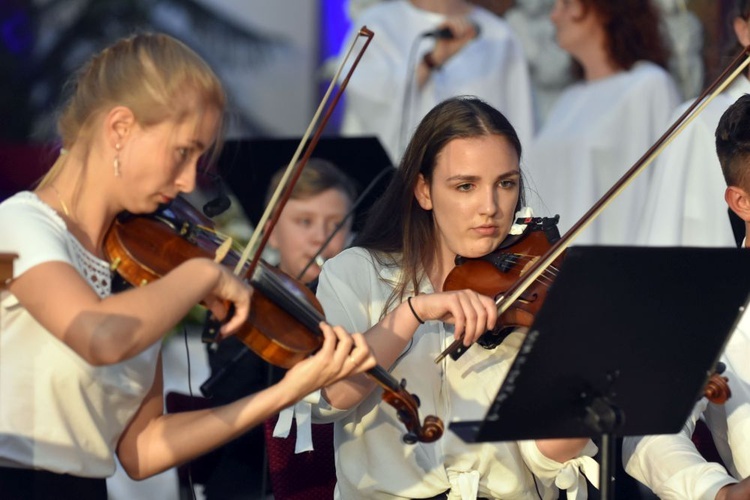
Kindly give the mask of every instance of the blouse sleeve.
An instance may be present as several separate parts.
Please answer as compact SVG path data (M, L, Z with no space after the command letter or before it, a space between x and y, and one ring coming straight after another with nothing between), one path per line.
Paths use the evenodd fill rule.
M750 477L750 366L748 362L748 355L750 351L750 314L745 313L730 338L725 349L722 359L726 366L726 371L722 374L727 377L733 395L723 404L727 422L727 438L738 477Z
M706 408L708 401L703 399L697 403L682 430L678 434L626 437L623 442L623 462L626 472L650 488L655 494L664 499L697 499L714 498L721 487L736 482L721 465L707 462L700 454L691 439L697 420Z
M12 252L18 254L18 258L14 262L14 279L19 277L28 270L42 263L53 261L71 262L61 221L57 222L39 208L23 201L10 200L0 207L0 233L2 240L0 247L3 251Z
M374 270L370 255L361 249L351 249L343 252L325 264L321 273L317 290L317 297L323 307L326 320L329 324L341 326L350 333L365 332L379 320L378 316L373 314L374 307L371 290L372 281L378 279ZM322 396L319 403L312 407L312 415L314 423L328 423L345 417L352 410L340 410L332 407Z
M370 328L371 321L367 306L370 295L366 285L372 278L373 273L371 261L368 254L359 248L345 251L326 262L320 275L317 290L317 296L324 310L326 320L329 324L341 326L349 332L364 332ZM314 450L311 423L329 423L346 417L354 409L342 410L332 407L322 396L320 391L316 391L302 400L280 412L278 420L272 435L277 438L285 438L289 435L293 421L296 422L297 436L295 447L295 453ZM354 281L353 275L359 279Z

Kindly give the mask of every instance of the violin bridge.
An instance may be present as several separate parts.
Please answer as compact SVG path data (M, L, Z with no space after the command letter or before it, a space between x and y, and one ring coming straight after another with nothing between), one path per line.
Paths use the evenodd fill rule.
M222 262L231 249L232 243L233 241L231 237L228 237L216 250L214 260L217 264Z
M520 272L520 276L523 276L531 266L539 260L539 257L535 256L531 257L523 267L523 268Z
M121 263L121 259L120 257L116 257L110 264L110 270L114 272L115 271L116 271Z

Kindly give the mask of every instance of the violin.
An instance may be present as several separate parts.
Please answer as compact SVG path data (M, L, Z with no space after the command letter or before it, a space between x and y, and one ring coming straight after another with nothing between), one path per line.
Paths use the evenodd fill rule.
M715 404L724 404L731 396L731 391L728 382L728 378L722 375L726 368L723 362L719 362L714 370L709 377L704 389L703 397L706 397L711 402Z
M443 291L470 289L488 296L500 296L525 273L527 268L547 252L560 237L557 225L559 215L552 218L540 217L517 219L516 224L526 225L522 233L508 236L495 251L483 257L473 259L457 256L454 267L444 281ZM477 343L486 349L494 349L511 333L518 328L531 326L544 301L564 257L564 252L547 270L541 277L537 278L511 306L499 316L497 326L480 337ZM731 396L728 378L722 375L725 368L722 362L708 377L702 395L715 404L724 404ZM455 361L469 348L457 341L459 345L449 353Z
M529 217L517 219L515 225L524 228L520 234L508 236L495 251L481 258L471 259L460 256L456 257L455 266L448 274L443 285L443 291L471 289L477 292L500 300L506 291L525 274L526 270L550 249L552 245L561 238L557 225L560 216L553 217ZM487 349L494 349L514 330L520 327L530 327L542 305L563 258L561 255L540 277L536 279L512 305L499 316L496 327L482 335L477 343ZM447 350L454 360L459 358L468 348L459 341L454 342ZM436 362L445 357L441 355Z
M178 197L166 208L149 215L136 215L126 214L117 218L105 235L104 250L112 269L131 285L143 285L158 279L186 260L199 257L210 258L227 265L237 264L239 258L214 231L212 221L204 217L184 199ZM318 323L325 320L322 309L314 294L300 282L261 260L252 273L243 276L254 288L249 317L236 335L245 345L269 363L285 368L290 368L319 349L323 341L323 335ZM395 379L379 365L365 373L384 389L382 399L396 409L398 417L408 430L402 439L408 444L437 441L442 435L444 428L442 421L433 415L425 417L424 424L420 424L418 412L419 399L405 390L406 381Z

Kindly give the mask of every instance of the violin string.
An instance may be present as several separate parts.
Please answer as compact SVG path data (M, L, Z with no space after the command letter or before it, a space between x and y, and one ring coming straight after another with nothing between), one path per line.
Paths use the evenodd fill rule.
M548 268L543 271L537 279L542 282L546 284L546 286L550 286L555 277L559 274L559 268L551 264ZM523 254L515 253L510 255L512 255L518 259L518 263L526 263L531 262L538 258L539 256ZM544 278L544 281L541 279Z
M314 333L322 335L317 326L319 322L324 319L321 313L311 305L311 303L305 298L298 295L293 295L286 304L296 308L300 318L306 320ZM268 271L261 273L256 281L263 286L269 299L274 297L285 298L290 297L290 290L288 286L285 286L280 277L273 272Z
M196 230L196 234L209 235L208 240L213 243L222 243L229 239L233 239L232 237L226 234L220 232L213 228L207 226L199 225L194 226ZM238 246L237 242L233 240L232 246L234 250L238 250L237 246ZM213 236L213 239L210 237Z

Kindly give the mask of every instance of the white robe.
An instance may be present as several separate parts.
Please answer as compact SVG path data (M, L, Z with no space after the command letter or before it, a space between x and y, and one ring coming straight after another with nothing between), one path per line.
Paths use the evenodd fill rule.
M530 192L529 203L537 214L561 215L559 227L564 234L592 207L654 143L668 127L668 119L678 102L678 94L674 82L665 70L649 62L639 62L631 69L601 80L577 83L562 94L523 162ZM634 243L650 173L647 168L575 239L577 244L630 244Z
M652 167L653 175L637 239L638 244L658 246L683 246L732 247L736 246L728 215L724 194L726 185L715 149L715 132L722 113L742 95L750 92L750 81L741 75L722 93L709 103L660 155ZM690 106L686 102L674 113L673 122Z
M438 102L457 95L474 95L484 100L505 114L515 128L523 144L527 145L534 132L532 94L527 64L519 42L503 19L480 7L473 7L469 16L480 29L477 38L470 42L440 68L434 71L422 89L418 91L415 81L416 69L423 54L432 49L435 41L431 38L420 38L421 34L433 30L446 20L446 16L416 8L410 2L393 0L376 5L364 11L354 24L356 32L363 25L376 33L352 76L345 93L345 108L341 132L345 136L374 135L378 137L394 163L398 162L419 122Z

